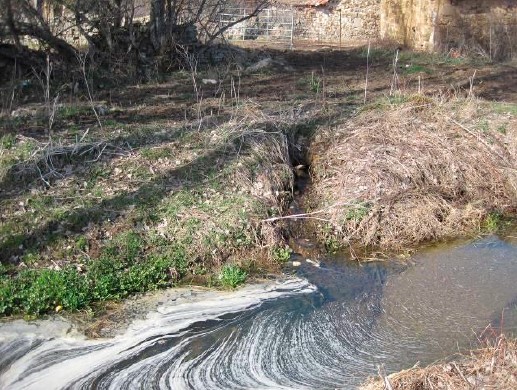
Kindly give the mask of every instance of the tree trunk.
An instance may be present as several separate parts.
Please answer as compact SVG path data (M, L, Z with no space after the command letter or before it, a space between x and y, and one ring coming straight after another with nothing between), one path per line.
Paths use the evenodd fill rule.
M5 0L4 4L6 8L5 18L4 18L6 26L7 26L8 32L11 36L17 48L21 49L21 45L19 37L19 33L16 28L14 20L14 15L11 0Z
M40 16L43 16L43 9L45 0L37 0L37 11Z
M151 4L150 27L151 40L155 50L159 52L162 48L165 38L165 0L152 0Z

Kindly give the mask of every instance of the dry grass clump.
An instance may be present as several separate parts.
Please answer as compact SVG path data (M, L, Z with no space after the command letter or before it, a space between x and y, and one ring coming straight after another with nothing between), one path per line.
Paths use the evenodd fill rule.
M318 217L327 221L324 240L337 240L341 244L358 244L364 247L374 247L386 250L400 250L421 242L459 235L478 229L488 214L514 212L517 198L517 173L516 169L517 121L512 115L492 114L490 104L472 99L446 100L419 97L393 99L365 108L353 119L332 132L320 134L315 141L311 158L314 177L314 187L311 197L312 206L320 211Z
M385 377L370 380L360 388L364 390L399 389L409 390L448 389L460 390L465 389L487 389L507 390L517 388L517 341L500 336L493 345L473 351L467 356L458 362L454 361L446 363L436 364L423 368L417 367L395 373Z

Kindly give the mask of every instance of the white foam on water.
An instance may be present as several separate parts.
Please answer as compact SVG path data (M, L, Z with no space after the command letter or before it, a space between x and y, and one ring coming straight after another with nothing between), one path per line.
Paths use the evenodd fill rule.
M62 320L41 321L36 324L30 324L18 321L0 326L0 389L29 389L82 388L94 387L116 389L140 387L147 388L158 385L178 389L192 387L187 374L192 364L202 358L203 354L192 360L187 359L191 345L204 331L188 335L188 327L196 323L219 319L223 316L259 307L264 302L291 295L314 293L316 287L301 279L291 279L281 282L249 286L234 292L211 292L201 293L160 306L157 311L150 313L145 320L135 321L124 334L108 340L88 340L72 331L71 326ZM181 340L159 352L143 357L147 350L181 337ZM268 387L275 383L265 381ZM203 379L197 378L195 386ZM138 360L131 360L135 356L139 356ZM206 333L212 330L209 326Z
M112 339L88 340L81 336L65 321L41 321L36 324L17 322L0 326L0 389L19 389L91 388L100 389L348 389L356 387L370 375L375 375L381 363L388 373L409 367L419 361L425 364L455 353L460 343L467 349L476 329L481 330L509 302L514 302L517 265L516 247L493 238L488 238L474 243L449 247L446 252L432 251L419 255L415 265L389 273L385 265L355 265L322 263L320 268L309 266L309 279L321 289L301 279L251 286L232 292L203 292L180 298L161 306L144 320L135 321L125 333Z

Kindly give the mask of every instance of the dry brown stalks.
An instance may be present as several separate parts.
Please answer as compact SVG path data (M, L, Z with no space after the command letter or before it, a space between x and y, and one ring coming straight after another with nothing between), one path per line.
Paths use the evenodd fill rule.
M464 357L458 361L436 364L423 368L416 367L379 378L371 379L360 388L364 390L382 390L387 388L385 384L389 383L393 390L401 389L408 390L447 389L462 390L487 389L508 390L517 388L517 341L509 339L503 336L499 336L492 345L471 352L469 356Z
M335 207L320 216L329 220L335 236L346 244L355 243L365 247L376 247L386 250L401 250L421 242L459 235L478 229L483 219L491 212L513 212L517 203L516 139L517 127L516 118L507 118L505 134L498 132L487 120L489 105L473 99L444 101L417 96L402 104L376 107L362 112L356 118L330 133L320 136L315 143L311 158L314 177L314 187L311 197L316 209L323 209L332 205L356 204L356 206Z

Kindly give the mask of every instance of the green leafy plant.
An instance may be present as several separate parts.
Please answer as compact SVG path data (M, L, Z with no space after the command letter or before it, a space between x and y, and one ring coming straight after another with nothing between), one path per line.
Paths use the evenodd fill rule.
M150 255L141 259L135 259L136 248L135 243L139 241L135 236L125 235L116 239L117 243L106 249L99 259L88 261L85 270L78 270L73 267L56 270L45 269L25 270L12 277L8 268L1 266L0 271L0 314L8 315L19 314L38 315L60 309L75 310L87 307L93 302L124 298L133 293L148 291L171 286L185 274L187 268L186 253L180 249L168 248L167 253Z
M83 251L87 251L88 247L88 240L85 236L81 236L77 238L75 243L78 250Z
M321 86L321 79L319 76L315 76L313 71L311 76L310 83L309 82L310 90L315 93L319 93Z
M0 144L2 148L7 149L12 149L16 142L16 136L12 134L6 134L0 138Z
M52 270L48 269L38 270L28 270L22 272L14 278L3 277L0 281L0 313L9 315L21 312L33 314L39 314L55 310L58 306L70 310L75 310L85 306L89 302L88 293L89 288L87 278L79 273L73 268L67 268L62 270Z
M348 209L346 213L345 218L347 221L352 221L359 222L365 218L368 214L369 213L371 208L371 204L367 202L358 202L357 204L353 205L349 208Z
M247 277L247 273L236 264L227 264L223 266L219 275L219 279L222 286L228 288L234 288L243 283L244 283Z
M339 242L335 236L327 236L325 239L324 245L327 252L332 254L338 252L341 248L341 246Z
M403 68L403 72L406 74L426 73L431 73L431 71L429 69L422 65L414 64L410 64Z
M500 213L496 212L492 212L487 215L487 216L484 221L483 226L484 230L491 233L496 232L500 228L503 221L502 215Z
M287 262L290 258L291 257L292 249L288 246L277 246L272 249L272 257L278 262L283 263Z

